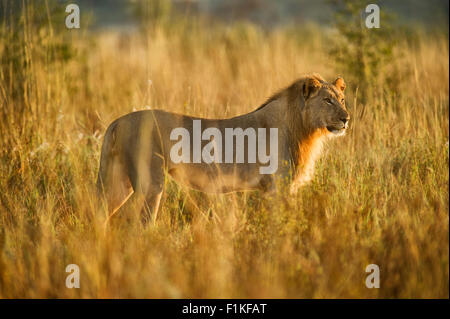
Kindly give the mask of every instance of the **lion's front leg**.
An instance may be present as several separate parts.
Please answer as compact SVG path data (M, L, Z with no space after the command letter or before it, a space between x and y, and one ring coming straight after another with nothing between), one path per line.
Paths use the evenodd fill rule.
M289 193L292 197L292 195L296 195L299 189L302 185L302 184L296 181L293 181L290 185L289 189Z
M296 173L296 175L293 179L290 185L290 195L294 195L298 192L299 188L303 186L312 180L313 174L313 170L311 169L309 170L304 170Z

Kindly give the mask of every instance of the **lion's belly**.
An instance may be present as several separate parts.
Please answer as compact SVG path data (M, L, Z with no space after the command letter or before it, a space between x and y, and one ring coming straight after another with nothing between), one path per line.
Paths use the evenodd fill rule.
M169 173L176 181L199 191L211 193L225 193L237 191L252 190L262 189L261 181L265 175L259 174L258 167L254 166L236 164L232 165L220 164L222 165L192 164L181 164L169 169Z

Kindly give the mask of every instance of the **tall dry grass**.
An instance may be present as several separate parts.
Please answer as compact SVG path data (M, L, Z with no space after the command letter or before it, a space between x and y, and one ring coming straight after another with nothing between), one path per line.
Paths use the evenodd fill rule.
M353 119L348 135L328 143L312 182L293 197L283 193L268 199L258 192L215 196L202 194L180 187L171 180L167 181L167 194L158 223L144 228L139 223L117 222L107 232L103 231L104 210L97 207L94 189L102 136L108 124L118 116L146 106L206 117L227 117L249 112L275 91L287 85L302 73L318 72L331 81L341 71L328 53L329 38L326 32L318 28L265 32L252 25L208 26L192 23L168 28L158 25L144 33L120 34L113 32L87 34L82 30L57 30L63 27L44 15L43 28L33 29L33 12L22 13L24 23L14 30L2 25L0 91L0 298L59 298L184 298L448 298L449 286L449 64L449 48L447 34L419 35L414 44L399 38L395 48L398 55L389 68L399 74L395 90L380 88L375 95L363 104L358 101L357 83L349 83L347 98ZM381 289L367 289L365 267L373 262L381 268ZM81 289L65 288L66 266L73 263L81 268ZM13 54L9 50L14 42L17 47Z

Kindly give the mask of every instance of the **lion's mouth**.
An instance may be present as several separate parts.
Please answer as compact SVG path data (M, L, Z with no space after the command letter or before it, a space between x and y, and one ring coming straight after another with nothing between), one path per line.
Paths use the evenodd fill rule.
M345 133L346 129L347 128L343 125L341 126L326 126L327 130L333 134L338 135L343 135Z

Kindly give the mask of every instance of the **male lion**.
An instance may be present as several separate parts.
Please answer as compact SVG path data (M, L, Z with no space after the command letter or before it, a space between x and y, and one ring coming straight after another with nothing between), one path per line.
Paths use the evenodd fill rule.
M332 83L327 83L318 73L301 77L285 89L275 94L253 112L228 119L203 119L156 110L149 110L130 113L115 120L106 131L102 148L97 184L99 192L105 194L110 217L122 206L130 205L142 212L145 220L152 215L155 221L162 196L166 173L170 174L176 181L203 192L223 193L248 190L274 190L277 178L288 180L291 193L297 192L298 187L312 178L315 161L320 153L325 138L345 134L349 119L344 100L345 82L340 76ZM232 156L233 161L198 162L180 161L174 162L171 158L171 149L176 144L171 133L175 128L181 128L192 136L195 131L192 123L199 119L203 128L213 128L218 134L226 132L226 128L238 128L239 130L276 128L278 133L277 155L280 166L273 174L260 174L261 159L246 162L236 161L238 150ZM250 147L250 137L246 136L248 141L240 146ZM203 140L201 146L210 141Z

